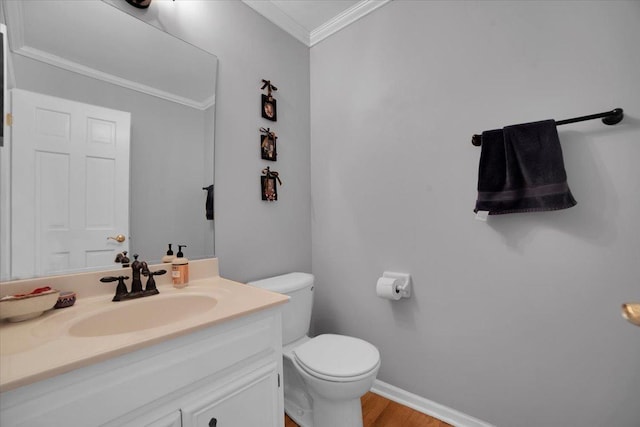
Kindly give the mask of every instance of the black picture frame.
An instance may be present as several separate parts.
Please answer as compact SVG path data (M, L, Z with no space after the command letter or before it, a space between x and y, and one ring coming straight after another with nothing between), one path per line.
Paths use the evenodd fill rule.
M265 160L272 161L277 161L277 148L276 143L277 137L272 137L268 134L260 135L260 144L261 158Z
M278 198L277 193L277 187L276 178L274 177L261 176L261 188L262 200L267 201L277 201Z
M268 120L273 121L277 121L277 106L276 99L263 94L262 93L261 112L262 117Z

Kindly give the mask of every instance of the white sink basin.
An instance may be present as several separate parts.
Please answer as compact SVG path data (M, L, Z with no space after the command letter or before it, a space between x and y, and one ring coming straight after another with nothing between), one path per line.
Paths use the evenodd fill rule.
M117 302L107 309L97 312L86 317L80 318L69 327L68 334L77 337L91 337L129 333L158 327L181 321L202 314L214 308L217 303L217 299L211 296L196 294L187 294L183 295L173 295L169 297L157 296L147 297L137 300Z

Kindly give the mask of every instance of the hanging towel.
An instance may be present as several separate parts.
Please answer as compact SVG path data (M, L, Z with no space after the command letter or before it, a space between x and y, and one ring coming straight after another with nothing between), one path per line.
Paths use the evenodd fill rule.
M214 195L213 193L214 185L211 185L207 187L202 187L204 188L202 189L207 191L206 201L205 203L206 219L209 220L213 220L214 218Z
M559 138L554 119L511 126L498 130L483 131L479 168L478 187L478 196L474 212L487 211L492 215L511 213L566 209L577 204L568 187Z

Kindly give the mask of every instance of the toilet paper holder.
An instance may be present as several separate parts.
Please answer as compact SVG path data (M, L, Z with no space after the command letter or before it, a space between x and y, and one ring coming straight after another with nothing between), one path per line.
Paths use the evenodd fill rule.
M404 273L389 272L385 271L382 277L395 279L395 290L401 297L405 298L409 298L411 295L411 278L410 274Z

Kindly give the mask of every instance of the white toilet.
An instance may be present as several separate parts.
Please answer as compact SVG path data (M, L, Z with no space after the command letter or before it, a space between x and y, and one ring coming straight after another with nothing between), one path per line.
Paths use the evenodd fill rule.
M291 299L283 308L282 320L283 328L283 362L285 413L302 427L363 427L360 399L372 386L380 366L380 356L376 347L361 339L340 335L326 334L311 338L307 335L309 330L313 297L313 288L314 276L306 273L292 273L249 283L251 285L288 295Z

